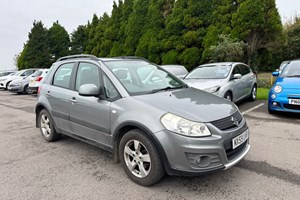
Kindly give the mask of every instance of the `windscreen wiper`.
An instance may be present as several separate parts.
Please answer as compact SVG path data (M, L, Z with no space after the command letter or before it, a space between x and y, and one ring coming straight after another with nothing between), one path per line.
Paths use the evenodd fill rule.
M175 87L170 87L170 86L163 88L159 89L155 89L149 92L149 94L158 93L156 92L165 91L176 89L186 88L189 86L185 84L186 85L183 85Z

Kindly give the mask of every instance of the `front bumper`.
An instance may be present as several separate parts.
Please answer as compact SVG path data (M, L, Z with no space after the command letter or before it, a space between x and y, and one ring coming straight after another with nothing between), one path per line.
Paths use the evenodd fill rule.
M212 134L212 136L200 138L193 138L179 135L166 130L155 133L155 135L159 141L166 155L167 163L170 165L166 167L167 173L171 175L192 175L203 174L218 170L225 170L235 165L246 156L250 149L249 138L240 146L233 150L232 147L232 139L249 130L244 119L243 120L239 127L224 131L221 131L212 125L211 124L207 124Z
M268 104L269 109L272 111L288 112L295 113L300 113L300 105L294 105L289 103L289 99L300 99L300 92L298 91L283 91L283 92L278 94L273 92L272 89L269 93Z
M13 86L9 85L8 87L8 91L12 92L17 93L23 92L23 88L22 85L17 86Z

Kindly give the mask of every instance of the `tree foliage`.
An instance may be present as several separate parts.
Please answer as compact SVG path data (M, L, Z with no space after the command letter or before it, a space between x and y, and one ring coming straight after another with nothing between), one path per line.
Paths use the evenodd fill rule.
M283 38L283 31L275 0L148 0L119 0L114 2L111 14L105 13L101 16L93 15L92 20L85 25L81 25L70 34L71 42L63 27L56 22L48 31L40 22L34 22L34 28L31 32L29 39L17 59L18 68L26 68L33 65L38 66L48 66L52 63L51 56L56 58L69 54L77 54L86 53L101 57L129 56L140 56L158 64L183 64L189 69L206 62L215 61L237 61L246 62L257 67L274 65L281 58L298 56L300 39L298 22L285 29ZM40 35L41 42L37 44L35 35ZM39 54L33 53L35 49L39 49ZM42 61L33 63L33 59ZM285 48L278 48L281 44Z

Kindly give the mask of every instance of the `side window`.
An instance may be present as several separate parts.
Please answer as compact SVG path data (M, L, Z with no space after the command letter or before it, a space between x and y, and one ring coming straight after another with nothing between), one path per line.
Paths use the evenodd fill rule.
M240 65L242 75L245 75L250 73L250 69L246 66L242 65Z
M78 91L80 86L84 84L93 84L100 88L100 80L99 71L99 67L93 64L89 63L80 63L78 69L76 80L76 88L75 86L76 91Z
M74 65L74 63L69 63L61 65L55 73L53 81L53 85L60 87L67 88L69 88L70 84L70 80L72 72Z
M116 98L120 95L119 94L117 90L113 84L110 80L106 75L103 75L104 91L105 89L106 96L107 98L112 99Z

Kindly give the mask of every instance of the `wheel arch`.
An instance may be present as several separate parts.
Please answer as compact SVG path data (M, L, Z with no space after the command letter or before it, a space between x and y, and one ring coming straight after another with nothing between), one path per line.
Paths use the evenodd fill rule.
M129 122L125 122L120 125L116 128L116 130L113 135L113 158L116 163L119 163L120 161L118 151L119 153L119 144L121 139L125 134L127 132L134 129L138 129L142 131L152 140L160 155L164 165L165 170L168 171L170 165L169 164L167 157L163 148L156 137L154 135L151 130L144 125L138 122L135 122L131 121Z

